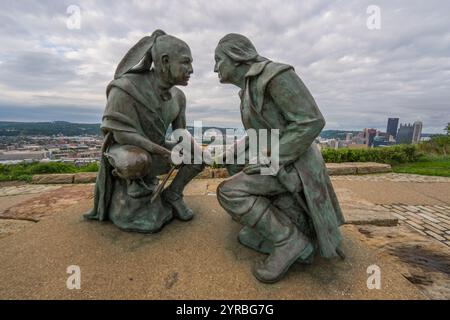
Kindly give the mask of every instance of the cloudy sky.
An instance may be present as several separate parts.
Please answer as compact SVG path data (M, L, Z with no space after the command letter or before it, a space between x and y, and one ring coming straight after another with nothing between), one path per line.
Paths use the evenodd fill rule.
M0 120L23 121L65 120L75 122L100 122L106 99L105 87L112 78L116 65L131 46L144 36L159 28L186 41L190 45L194 60L194 74L191 78L189 86L184 88L188 104L187 121L202 120L204 125L240 127L238 89L230 85L220 85L213 70L215 45L222 36L231 32L243 33L253 41L260 54L276 61L291 64L311 91L327 121L326 129L359 129L373 127L385 130L387 117L399 117L401 122L420 120L424 123L424 132L441 132L450 119L450 1L418 1L345 0L339 1L312 0L277 1L273 0L181 1L160 0L134 1L1 1L0 15ZM80 7L81 24L79 29L73 29L67 11L70 4ZM369 29L366 22L377 23L367 11L369 4L380 7L380 29Z

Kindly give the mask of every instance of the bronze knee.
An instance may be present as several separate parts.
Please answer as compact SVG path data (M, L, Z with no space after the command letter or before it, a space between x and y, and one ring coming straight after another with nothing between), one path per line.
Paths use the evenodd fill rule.
M131 145L120 145L116 144L116 145L111 146L105 154L110 164L114 167L113 174L121 178L128 180L132 180L142 178L150 174L152 158L148 152L141 148Z

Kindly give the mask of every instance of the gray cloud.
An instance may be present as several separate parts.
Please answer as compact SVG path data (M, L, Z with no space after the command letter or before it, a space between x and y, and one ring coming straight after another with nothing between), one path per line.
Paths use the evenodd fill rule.
M188 122L201 119L205 125L240 126L238 89L228 85L220 85L213 71L213 53L218 40L228 32L239 32L249 37L262 55L274 60L291 64L311 91L327 121L327 129L361 129L365 127L385 128L387 116L399 116L401 122L424 121L424 132L440 132L449 119L450 83L450 21L448 17L450 6L449 1L358 1L354 0L338 1L313 0L308 2L266 0L257 2L240 0L224 1L86 1L25 1L4 3L0 15L0 119L11 120L60 120L94 122L100 119L105 103L105 87L112 77L115 67L127 50L142 37L159 28L184 40L190 45L194 58L194 74L188 87L182 88L188 97ZM70 30L66 27L67 7L74 4L81 8L81 30ZM367 30L367 6L377 4L381 10L381 30Z
M49 53L24 51L8 58L1 65L0 82L9 88L30 90L39 89L50 89L70 82L76 75L75 69L78 65L71 61L67 61L58 55Z

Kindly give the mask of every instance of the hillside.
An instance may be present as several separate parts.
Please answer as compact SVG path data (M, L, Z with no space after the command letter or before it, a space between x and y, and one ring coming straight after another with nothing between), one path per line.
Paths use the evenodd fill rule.
M49 136L61 134L66 136L89 135L100 135L100 124L88 124L72 123L63 121L47 122L10 122L0 121L0 136L29 136L38 135Z
M7 136L11 137L18 136L27 136L38 135L49 136L61 134L65 136L90 135L100 135L100 124L73 123L64 121L46 122L20 122L0 121L0 136ZM344 140L347 133L353 133L355 136L359 131L345 130L323 130L320 135L320 137L328 139L337 138ZM209 129L217 129L225 134L227 128L207 126L209 127L203 127L203 132ZM194 131L192 126L188 126L187 129L193 134ZM422 136L431 136L428 134L422 134ZM169 134L171 131L169 128Z

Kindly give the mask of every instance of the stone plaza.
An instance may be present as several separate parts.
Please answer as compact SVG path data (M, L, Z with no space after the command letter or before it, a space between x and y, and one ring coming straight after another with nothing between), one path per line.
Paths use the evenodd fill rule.
M197 214L194 220L187 222L176 221L157 234L140 234L124 232L107 223L99 224L83 220L81 215L92 205L93 184L33 184L5 183L0 188L0 250L2 257L0 264L0 298L39 299L233 299L450 299L450 178L388 173L360 175L333 175L331 178L345 216L346 224L341 228L344 236L343 247L347 256L346 260L317 258L312 266L294 265L283 280L273 285L262 284L252 277L248 267L262 255L240 245L236 240L240 228L216 202L216 188L223 178L194 179L185 190L186 201ZM81 273L81 289L67 289L66 282L68 277L67 268L72 265L80 266ZM369 289L368 284L368 268L375 265L380 269L381 289Z

